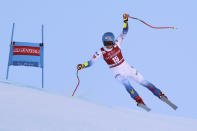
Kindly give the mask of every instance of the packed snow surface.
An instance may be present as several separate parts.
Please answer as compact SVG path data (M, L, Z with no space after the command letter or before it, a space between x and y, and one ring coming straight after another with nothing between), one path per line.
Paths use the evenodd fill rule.
M161 115L143 111L140 110L138 111L130 109L123 109L112 107L111 108L89 102L75 98L68 97L61 95L49 92L43 89L35 88L30 87L7 81L0 80L0 131L197 131L197 120L193 119Z

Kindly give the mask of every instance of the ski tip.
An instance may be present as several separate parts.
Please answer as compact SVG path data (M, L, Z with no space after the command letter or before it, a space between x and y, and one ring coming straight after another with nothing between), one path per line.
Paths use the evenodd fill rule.
M71 98L74 98L74 96L71 96Z
M178 108L176 105L173 109L176 111Z
M147 111L148 112L150 112L152 110L144 104L138 103L137 106Z
M152 110L150 109L145 110L148 112L149 112Z
M152 110L149 108L145 111L150 112Z
M160 99L167 104L172 108L175 110L178 108L176 105L169 100L164 97L161 97Z

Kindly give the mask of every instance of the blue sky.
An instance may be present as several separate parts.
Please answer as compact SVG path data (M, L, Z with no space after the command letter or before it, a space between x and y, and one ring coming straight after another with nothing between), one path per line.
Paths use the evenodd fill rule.
M128 63L136 68L145 78L153 83L159 88L174 102L179 106L178 110L174 111L155 97L148 90L132 81L130 82L138 92L148 106L152 108L152 112L177 116L197 118L196 94L197 90L195 82L196 81L197 65L196 58L197 54L196 50L197 46L196 33L197 28L196 26L197 20L195 16L197 2L194 0L175 0L173 1L169 0L161 1L151 0L147 1L143 0L137 1L126 0L116 1L111 0L107 1L102 0L96 1L87 0L81 1L77 1L57 0L53 1L41 0L28 0L30 1L21 0L15 1L7 0L1 2L0 14L1 18L0 25L1 46L0 57L0 79L5 79L7 66L10 39L12 23L16 22L14 40L17 41L41 42L41 25L44 24L45 50L45 88L49 90L69 96L71 95L77 83L76 74L76 65L85 62L90 59L95 52L102 46L102 34L109 31L113 32L117 36L122 30L122 17L123 13L128 13L132 16L139 18L154 26L175 26L179 30L160 30L152 29L137 21L133 20L129 20L129 31L122 47L123 54ZM113 106L133 109L137 109L135 102L130 97L122 85L115 80L107 65L101 57L93 67L79 72L81 82L76 97L108 106ZM9 80L16 81L34 86L41 87L41 69L24 67L11 67Z

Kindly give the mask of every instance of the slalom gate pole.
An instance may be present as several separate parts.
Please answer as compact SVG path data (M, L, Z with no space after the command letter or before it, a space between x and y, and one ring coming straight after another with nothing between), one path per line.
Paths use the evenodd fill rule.
M175 27L156 27L152 26L149 24L140 19L135 17L129 16L129 18L135 19L143 23L151 28L158 29L178 29Z
M42 88L44 88L44 47L43 48L43 59L42 72ZM44 46L44 25L42 25L42 31L41 29L42 33L42 45Z
M77 90L80 83L80 78L79 80L78 72L79 70L77 68L77 73L76 74L78 81L77 85L72 95L73 98L74 96L74 95L76 91Z
M9 65L10 67L9 62L9 61L11 54L10 55L11 50L11 46L13 43L14 31L15 27L15 23L13 23L12 29L11 40L10 45L10 49L8 61L7 69L6 80L8 80L9 70Z

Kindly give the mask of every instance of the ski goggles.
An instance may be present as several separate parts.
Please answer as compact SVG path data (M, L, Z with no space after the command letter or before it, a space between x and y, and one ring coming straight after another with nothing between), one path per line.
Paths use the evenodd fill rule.
M114 45L114 42L112 41L105 41L104 44L104 46L107 46Z

